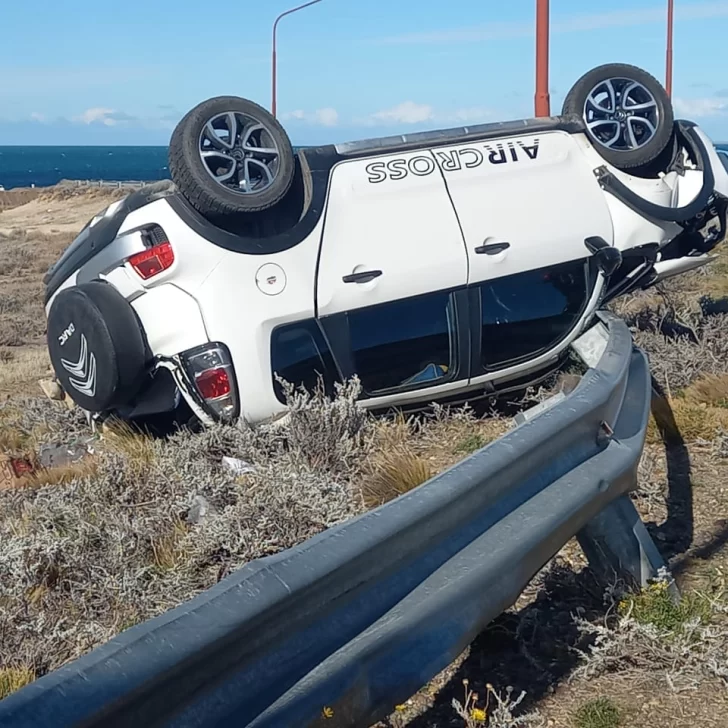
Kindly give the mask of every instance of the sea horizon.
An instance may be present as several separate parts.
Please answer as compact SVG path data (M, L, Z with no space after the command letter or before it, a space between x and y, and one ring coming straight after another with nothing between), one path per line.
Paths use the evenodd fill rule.
M13 189L35 187L50 187L64 180L96 182L151 182L170 178L168 167L168 145L0 145L0 188L8 191ZM728 150L728 142L715 142L716 147ZM295 150L306 146L294 146Z
M151 182L170 178L168 167L168 145L125 145L0 145L0 187L6 191L21 188L54 186L63 180L118 182Z

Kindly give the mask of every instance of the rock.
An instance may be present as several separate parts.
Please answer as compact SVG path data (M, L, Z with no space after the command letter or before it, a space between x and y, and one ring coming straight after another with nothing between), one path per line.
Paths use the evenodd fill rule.
M223 456L222 461L227 468L236 475L241 475L255 472L255 467L251 464L245 461L235 458Z
M186 516L187 522L194 525L197 525L204 521L208 515L214 513L214 509L206 498L201 495L196 495L194 498Z
M58 382L54 379L41 379L38 383L43 392L50 400L61 401L64 399L64 393Z
M78 462L85 458L89 453L88 446L78 444L76 445L47 445L40 448L38 455L39 462L42 467L48 469L67 466Z

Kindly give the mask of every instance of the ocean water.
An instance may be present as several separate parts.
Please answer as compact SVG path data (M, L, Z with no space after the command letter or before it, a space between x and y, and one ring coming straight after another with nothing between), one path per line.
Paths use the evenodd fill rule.
M155 147L147 146L137 147L127 146L113 147L91 146L87 147L35 146L0 146L0 185L7 190L17 187L42 186L54 185L63 179L130 181L151 181L169 178L166 146Z
M0 185L7 190L17 187L42 186L53 185L64 179L81 180L135 181L152 181L170 178L167 163L168 147L96 146L83 147L41 146L0 146ZM728 144L718 144L722 148L728 150Z
M18 187L43 186L53 185L64 179L75 180L136 181L143 182L169 179L168 160L168 148L164 146L68 146L0 146L0 185L7 190Z

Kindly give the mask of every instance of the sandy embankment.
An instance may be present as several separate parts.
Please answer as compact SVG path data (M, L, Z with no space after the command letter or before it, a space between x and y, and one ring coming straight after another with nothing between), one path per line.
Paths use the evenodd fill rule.
M48 364L45 342L45 317L43 309L43 276L88 220L110 203L128 193L129 189L76 187L69 185L59 185L55 187L0 191L0 400L10 397L40 394L37 381L47 373Z

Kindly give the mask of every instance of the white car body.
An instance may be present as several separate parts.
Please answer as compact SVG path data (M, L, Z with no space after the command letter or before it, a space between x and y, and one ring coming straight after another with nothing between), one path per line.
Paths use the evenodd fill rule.
M335 317L439 291L463 292L458 304L473 302L471 292L484 283L591 257L584 240L597 237L623 254L656 243L655 261L638 269L656 281L708 261L708 254L661 258L669 243L683 232L682 225L638 212L602 185L598 170L606 171L640 199L667 209L685 208L701 194L706 172L689 167L654 178L635 177L610 166L573 122L557 117L325 147L301 152L310 163L313 180L310 207L293 232L246 242L237 247L234 234L218 230L188 207L172 188L152 195L152 200L127 212L113 238L74 269L60 260L48 275L47 313L60 291L86 280L101 279L113 285L133 308L144 329L154 360L150 366L171 371L183 397L201 421L209 424L216 419L193 392L181 369L179 355L209 342L221 342L228 348L235 374L238 402L235 413L252 423L271 421L287 410L274 386L271 339L278 327L300 321L335 321ZM593 319L607 292L605 274L595 269L592 287L566 336L526 360L487 371L472 366L474 341L459 351L470 351L449 381L450 372L427 384L366 396L361 403L372 409L408 406L448 398L465 398L529 378L555 363ZM152 223L161 227L175 252L172 266L146 281L127 262L147 245L139 229ZM724 216L728 187L728 173L703 131L693 128L705 146L714 180L709 202ZM101 222L112 218L122 203L114 203L71 247L80 248ZM343 277L367 271L382 271L380 276L364 282L344 282ZM471 339L473 330L461 321L459 333ZM485 345L496 349L500 342L491 339ZM492 246L485 254L475 252L482 246Z

